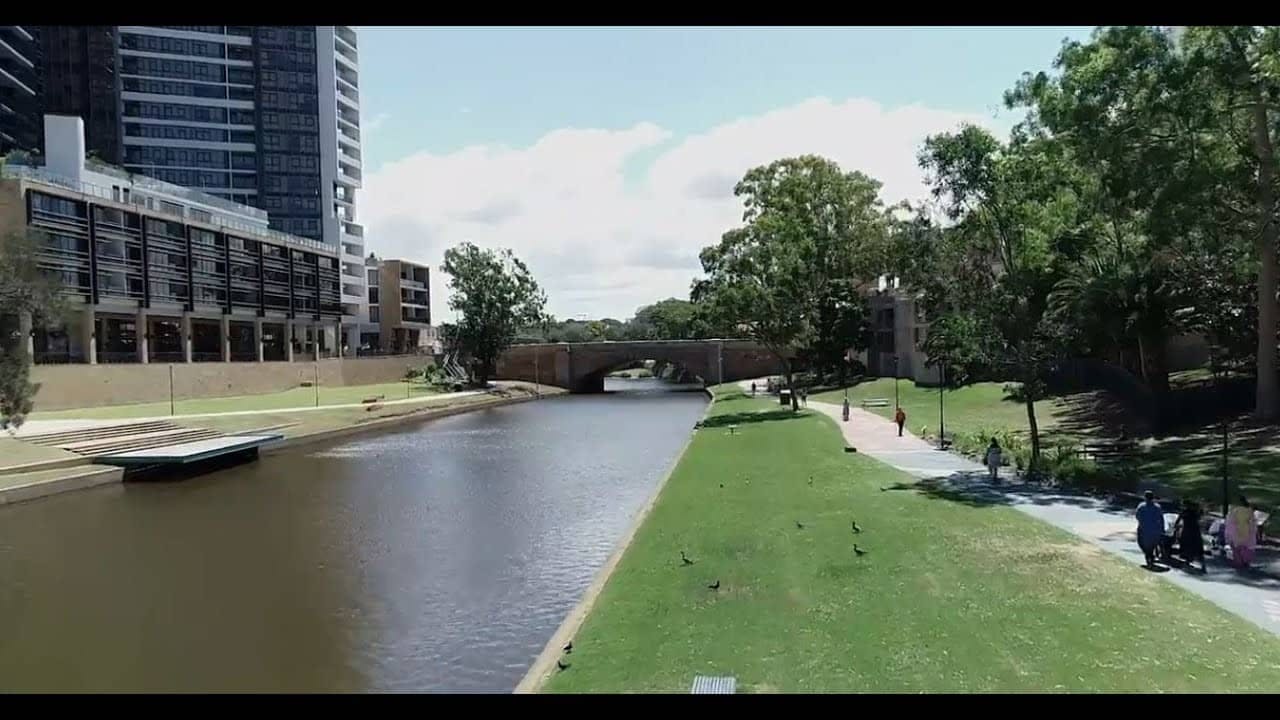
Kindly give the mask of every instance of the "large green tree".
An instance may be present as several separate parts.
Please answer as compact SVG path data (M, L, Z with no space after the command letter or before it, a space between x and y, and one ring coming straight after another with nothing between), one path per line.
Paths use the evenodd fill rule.
M452 333L453 346L469 358L473 379L484 384L492 374L498 356L513 343L519 329L541 324L547 297L533 278L527 266L508 249L498 250L482 249L468 242L446 250L442 269L450 278L449 308L461 314Z
M1078 199L1072 188L1071 166L1062 155L1061 148L1048 141L1031 139L1016 133L1013 142L1005 146L985 130L968 125L957 132L928 137L920 154L920 163L928 175L932 191L956 226L947 235L954 246L956 280L938 288L951 296L930 302L943 310L939 325L954 331L942 333L926 344L934 363L964 362L983 365L1021 383L1031 437L1033 469L1039 462L1039 434L1034 402L1044 396L1046 379L1068 347L1071 330L1051 311L1049 297L1063 273L1058 249L1072 239L1078 215ZM968 328L976 337L957 331Z
M887 244L888 216L878 199L879 183L859 172L845 172L830 160L811 155L781 160L749 170L735 188L735 195L744 201L744 226L726 231L719 244L705 248L700 256L706 278L695 282L692 301L707 308L723 324L733 328L766 346L782 363L788 387L793 387L792 352L823 352L831 345L855 340L833 339L829 333L848 327L849 297L882 266Z
M46 323L56 322L62 314L62 303L55 284L38 268L38 253L44 238L37 232L14 232L0 236L0 429L20 426L33 407L37 388L30 380L30 366L33 359L28 352L24 318Z

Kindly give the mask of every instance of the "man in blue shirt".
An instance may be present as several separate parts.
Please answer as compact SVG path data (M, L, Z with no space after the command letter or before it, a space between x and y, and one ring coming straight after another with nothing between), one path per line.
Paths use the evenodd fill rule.
M1146 567L1150 569L1154 564L1154 554L1164 536L1164 518L1161 506L1155 502L1153 492L1147 490L1144 494L1144 502L1137 507L1136 516L1138 522L1137 539L1139 545L1146 558Z

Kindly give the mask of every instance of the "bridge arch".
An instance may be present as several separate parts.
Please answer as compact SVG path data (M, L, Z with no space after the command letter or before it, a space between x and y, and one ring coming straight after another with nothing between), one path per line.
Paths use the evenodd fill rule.
M614 369L631 362L650 359L663 360L681 365L710 384L781 373L781 362L764 347L751 341L737 340L676 340L672 341L638 341L536 344L512 346L499 358L494 376L498 379L521 380L559 386L577 393L602 392L604 376Z

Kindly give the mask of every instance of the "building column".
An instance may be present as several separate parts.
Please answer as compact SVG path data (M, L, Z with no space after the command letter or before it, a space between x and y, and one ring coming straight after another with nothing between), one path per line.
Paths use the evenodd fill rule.
M320 339L321 335L324 331L323 324L319 321L313 321L309 324L312 330L313 354L313 359L317 362L320 358Z
M149 326L148 317L146 311L140 308L137 312L135 323L136 341L136 347L139 363L146 364L149 362Z
M28 358L34 359L33 319L31 313L27 312L22 312L19 316L19 331L23 339L22 345L25 349Z
M192 319L189 313L184 312L181 318L180 333L183 350L183 363L192 363L193 341Z
M254 334L257 358L257 362L262 363L264 359L263 330L263 321L261 317L256 317L254 321Z
M222 362L230 362L231 358L230 318L229 315L223 314L221 318L221 330Z
M92 307L86 307L83 316L82 329L82 339L86 361L88 364L97 365L96 318L96 310Z
M294 331L295 329L293 320L284 320L286 360L290 362L294 361Z
M340 361L344 355L342 348L345 340L341 320L339 319L334 322L334 353Z

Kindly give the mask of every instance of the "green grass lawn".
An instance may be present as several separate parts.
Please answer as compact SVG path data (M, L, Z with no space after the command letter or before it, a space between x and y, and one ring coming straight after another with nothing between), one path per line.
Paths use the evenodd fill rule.
M358 403L365 398L384 395L387 400L422 397L438 394L434 388L424 384L399 381L369 385L334 387L299 387L275 393L175 401L174 414L182 415L252 410L270 410L315 406L318 393L320 406ZM29 416L32 420L78 418L111 419L170 415L170 404L166 402L97 407L34 413Z
M736 388L721 388L706 427L698 433L575 639L570 669L552 675L544 691L661 691L686 693L695 675L731 675L744 692L1132 690L1200 691L1265 690L1280 687L1280 641L1223 610L1067 534L1006 507L974 507L903 490L880 490L910 478L863 455L845 454L835 423L811 411L795 415L766 400L745 398ZM854 537L849 524L855 518L865 532ZM696 563L682 568L681 549ZM855 558L853 541L869 552ZM722 425L730 422L739 426L731 436Z
M73 453L58 448L46 447L22 441L8 437L0 437L0 472L9 467L24 465L37 462L72 459L78 457Z
M944 416L947 433L972 433L987 429L1005 428L1026 432L1029 428L1024 403L1005 398L1004 383L982 382L943 391ZM907 428L919 435L922 426L935 434L939 421L939 390L935 387L918 386L910 379L897 380L900 403L907 416ZM862 400L876 398L889 400L888 407L869 407L865 409L889 418L894 416L895 380L891 378L878 378L849 387L848 394L852 407L861 407ZM1052 430L1064 408L1063 399L1054 398L1036 402L1037 425L1043 430ZM844 390L837 389L809 396L811 400L840 404L844 397Z

